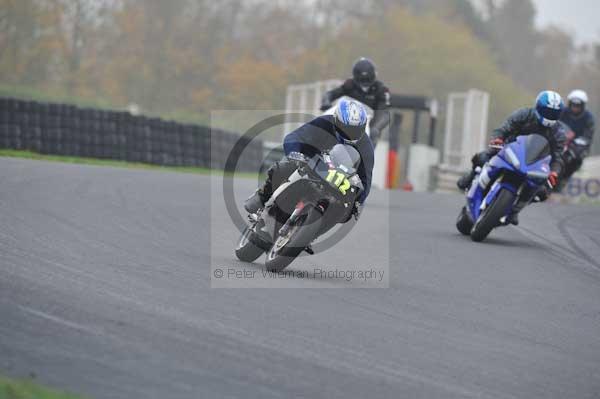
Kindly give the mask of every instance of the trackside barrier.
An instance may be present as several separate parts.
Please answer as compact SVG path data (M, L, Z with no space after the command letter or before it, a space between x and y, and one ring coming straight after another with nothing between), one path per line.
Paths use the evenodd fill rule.
M456 185L457 179L465 172L455 168L451 168L446 165L435 165L437 166L432 166L430 174L432 178L429 189L438 192L444 192L448 193L451 192L458 193L460 192Z
M127 112L109 111L59 104L20 100L11 98L0 98L0 148L31 151L46 154L119 160L152 164L166 166L223 167L230 152L214 151L211 161L211 146L217 146L230 150L239 139L238 135L224 131L212 131L209 127L180 123L142 116L134 116ZM263 155L262 141L254 140L245 147L243 155L239 158L238 170L255 172L259 169Z

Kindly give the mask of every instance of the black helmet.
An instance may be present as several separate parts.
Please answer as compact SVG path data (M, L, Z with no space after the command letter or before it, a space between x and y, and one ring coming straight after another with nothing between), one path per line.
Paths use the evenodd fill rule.
M366 90L374 84L376 79L376 70L375 66L372 61L364 57L362 57L356 61L353 66L353 80L364 90Z

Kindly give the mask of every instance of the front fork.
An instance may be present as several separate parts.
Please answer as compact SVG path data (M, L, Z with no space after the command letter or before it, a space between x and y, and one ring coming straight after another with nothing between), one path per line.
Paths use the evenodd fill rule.
M305 207L305 203L303 201L299 201L291 215L283 226L279 229L278 234L279 236L283 236L287 235L289 231L291 226L296 222L301 214L301 213Z
M303 211L307 204L301 201L296 205L295 209L284 225L279 229L278 234L279 240L282 237L286 237L290 232L291 227L296 223ZM314 255L314 252L309 243L309 245L304 250L311 255Z

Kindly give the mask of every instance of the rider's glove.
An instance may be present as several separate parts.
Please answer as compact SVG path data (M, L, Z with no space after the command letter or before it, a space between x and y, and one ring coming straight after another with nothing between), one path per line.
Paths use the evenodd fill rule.
M533 202L535 203L544 202L549 198L551 189L547 187L542 187L536 194L534 197Z
M552 171L549 175L548 179L548 183L552 189L553 188L557 186L556 185L558 184L558 173L554 171Z
M303 153L297 152L294 151L287 154L287 156L286 156L288 160L297 162L302 163L307 163L307 159L305 155Z
M497 149L499 147L503 146L504 142L504 139L501 137L496 137L491 140L489 144L489 147L493 149Z

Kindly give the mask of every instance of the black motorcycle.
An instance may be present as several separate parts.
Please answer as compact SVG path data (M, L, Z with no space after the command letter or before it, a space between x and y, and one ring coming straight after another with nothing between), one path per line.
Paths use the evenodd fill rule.
M235 251L237 257L244 262L252 262L266 252L266 270L277 272L284 269L305 250L312 255L311 244L315 239L328 231L337 224L350 220L356 202L364 187L357 173L357 169L361 159L357 150L350 145L338 144L329 151L315 156L302 165L279 187L275 191L263 209L257 213L249 215L249 224L243 232Z
M584 158L588 155L591 144L590 140L584 137L576 137L574 131L570 131L566 134L567 138L562 155L564 165L561 177L560 182L554 189L555 192L561 192L568 181L575 172L581 168Z

